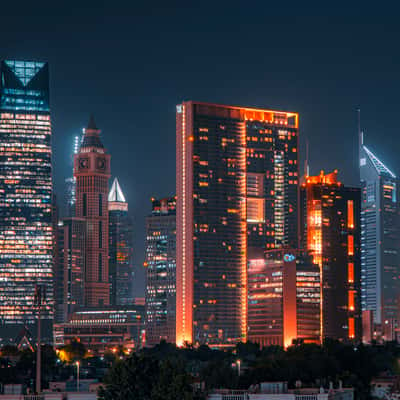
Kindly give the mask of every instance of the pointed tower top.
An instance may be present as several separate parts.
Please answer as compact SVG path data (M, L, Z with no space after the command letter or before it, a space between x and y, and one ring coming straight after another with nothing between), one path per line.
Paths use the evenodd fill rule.
M98 129L95 122L93 114L90 114L89 122L88 123L87 130L98 130Z
M125 196L124 196L120 186L117 178L115 178L112 185L111 189L109 193L108 200L110 202L115 202L126 203L126 201Z
M387 176L392 178L396 178L396 176L382 161L378 159L375 154L370 151L364 144L362 147L364 150L366 154L371 161L378 174L378 175Z
M80 148L89 147L100 149L104 149L104 147L101 141L100 136L100 131L97 127L92 114L91 113L89 120L88 125L86 129L84 129L84 133L83 140L82 140ZM103 152L103 150L100 151Z

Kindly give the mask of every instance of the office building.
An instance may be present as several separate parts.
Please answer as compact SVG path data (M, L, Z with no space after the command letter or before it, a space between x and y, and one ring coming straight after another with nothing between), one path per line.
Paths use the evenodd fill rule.
M285 246L297 247L298 195L298 115L294 113L193 102L189 101L177 106L176 120L177 126L177 293L176 343L205 343L215 346L230 346L247 338L247 262L264 254L265 249L273 249Z
M51 329L54 302L53 293L53 242L52 219L52 200L51 127L49 97L49 77L48 64L43 62L4 60L0 64L0 256L0 337L3 343L12 342L25 324L35 336L37 315L35 304L35 290L39 285L44 295L42 309L42 340L50 342L52 338Z
M146 291L145 295L146 303L146 346L153 346L164 340L171 343L175 343L175 339L176 275L176 197L160 199L152 198L152 212L146 219L146 254L145 258L146 278Z
M86 308L74 311L67 322L54 325L54 338L56 347L61 347L75 340L79 340L88 350L91 355L102 355L106 352L115 351L121 347L130 352L134 349L142 346L144 314L144 306L137 305L121 306L115 307L111 306Z
M320 343L321 338L320 323L320 276L319 265L313 264L311 256L289 249L268 250L263 258L250 260L248 270L248 339L263 346L277 345L287 347L295 343Z
M108 196L109 230L109 272L110 294L110 304L117 305L126 305L133 304L134 300L133 291L133 228L131 219L128 213L128 204L125 199L117 178L115 178Z
M360 192L359 188L346 187L337 180L337 170L327 175L322 170L319 176L306 176L306 183L302 186L301 195L302 210L303 246L312 254L314 262L320 266L322 289L322 338L326 337L340 340L361 340L360 279Z
M382 332L392 330L386 326L399 321L400 301L400 230L399 181L395 174L368 148L363 143L362 134L360 140L360 174L362 191L361 214L361 265L362 275L361 280L362 284L361 289L362 307L363 311L372 311L374 323L380 325L384 340L392 340Z
M84 285L85 305L93 307L107 305L110 299L108 261L108 254L109 238L108 195L110 172L110 156L106 152L100 138L100 130L96 127L93 117L91 117L78 151L74 158L74 176L76 180L76 218L83 219L86 224L85 251L85 280Z
M63 215L65 217L70 217L75 216L76 191L76 180L74 176L71 176L65 179L65 192L63 202L64 200ZM72 164L73 162L73 157L78 153L81 137L79 136L74 136L72 156Z
M85 304L84 290L85 274L86 229L86 220L72 217L60 221L57 228L57 258L55 264L55 299L56 303L55 312L55 319L56 323L66 322L73 311L74 311Z

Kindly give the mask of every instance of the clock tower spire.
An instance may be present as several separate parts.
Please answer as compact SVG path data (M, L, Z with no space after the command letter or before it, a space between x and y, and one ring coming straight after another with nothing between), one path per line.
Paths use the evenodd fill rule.
M106 151L100 139L100 132L95 123L93 116L91 116L87 127L84 131L84 136L78 152L74 157L74 176L76 180L76 217L85 220L86 226L85 277L84 287L85 295L85 306L100 306L109 304L108 250L108 206L107 201L110 173L110 155Z

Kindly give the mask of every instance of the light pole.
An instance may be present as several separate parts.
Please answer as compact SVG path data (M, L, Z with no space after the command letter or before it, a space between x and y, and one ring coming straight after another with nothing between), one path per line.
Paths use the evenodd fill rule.
M74 364L76 364L76 391L79 392L79 372L80 362L78 361Z
M35 304L38 308L37 334L37 341L36 364L36 393L39 394L41 393L41 315L42 305L45 300L45 287L42 285L35 285L35 291L34 300Z
M237 366L238 370L238 376L240 376L241 372L241 361L240 359L236 361Z
M77 371L77 392L79 392L80 386L80 362L78 361L76 361Z

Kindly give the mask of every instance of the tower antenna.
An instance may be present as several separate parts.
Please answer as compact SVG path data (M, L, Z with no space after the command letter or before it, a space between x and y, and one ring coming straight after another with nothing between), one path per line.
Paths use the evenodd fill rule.
M306 155L305 159L304 174L307 178L309 175L309 142L307 137L306 139Z

